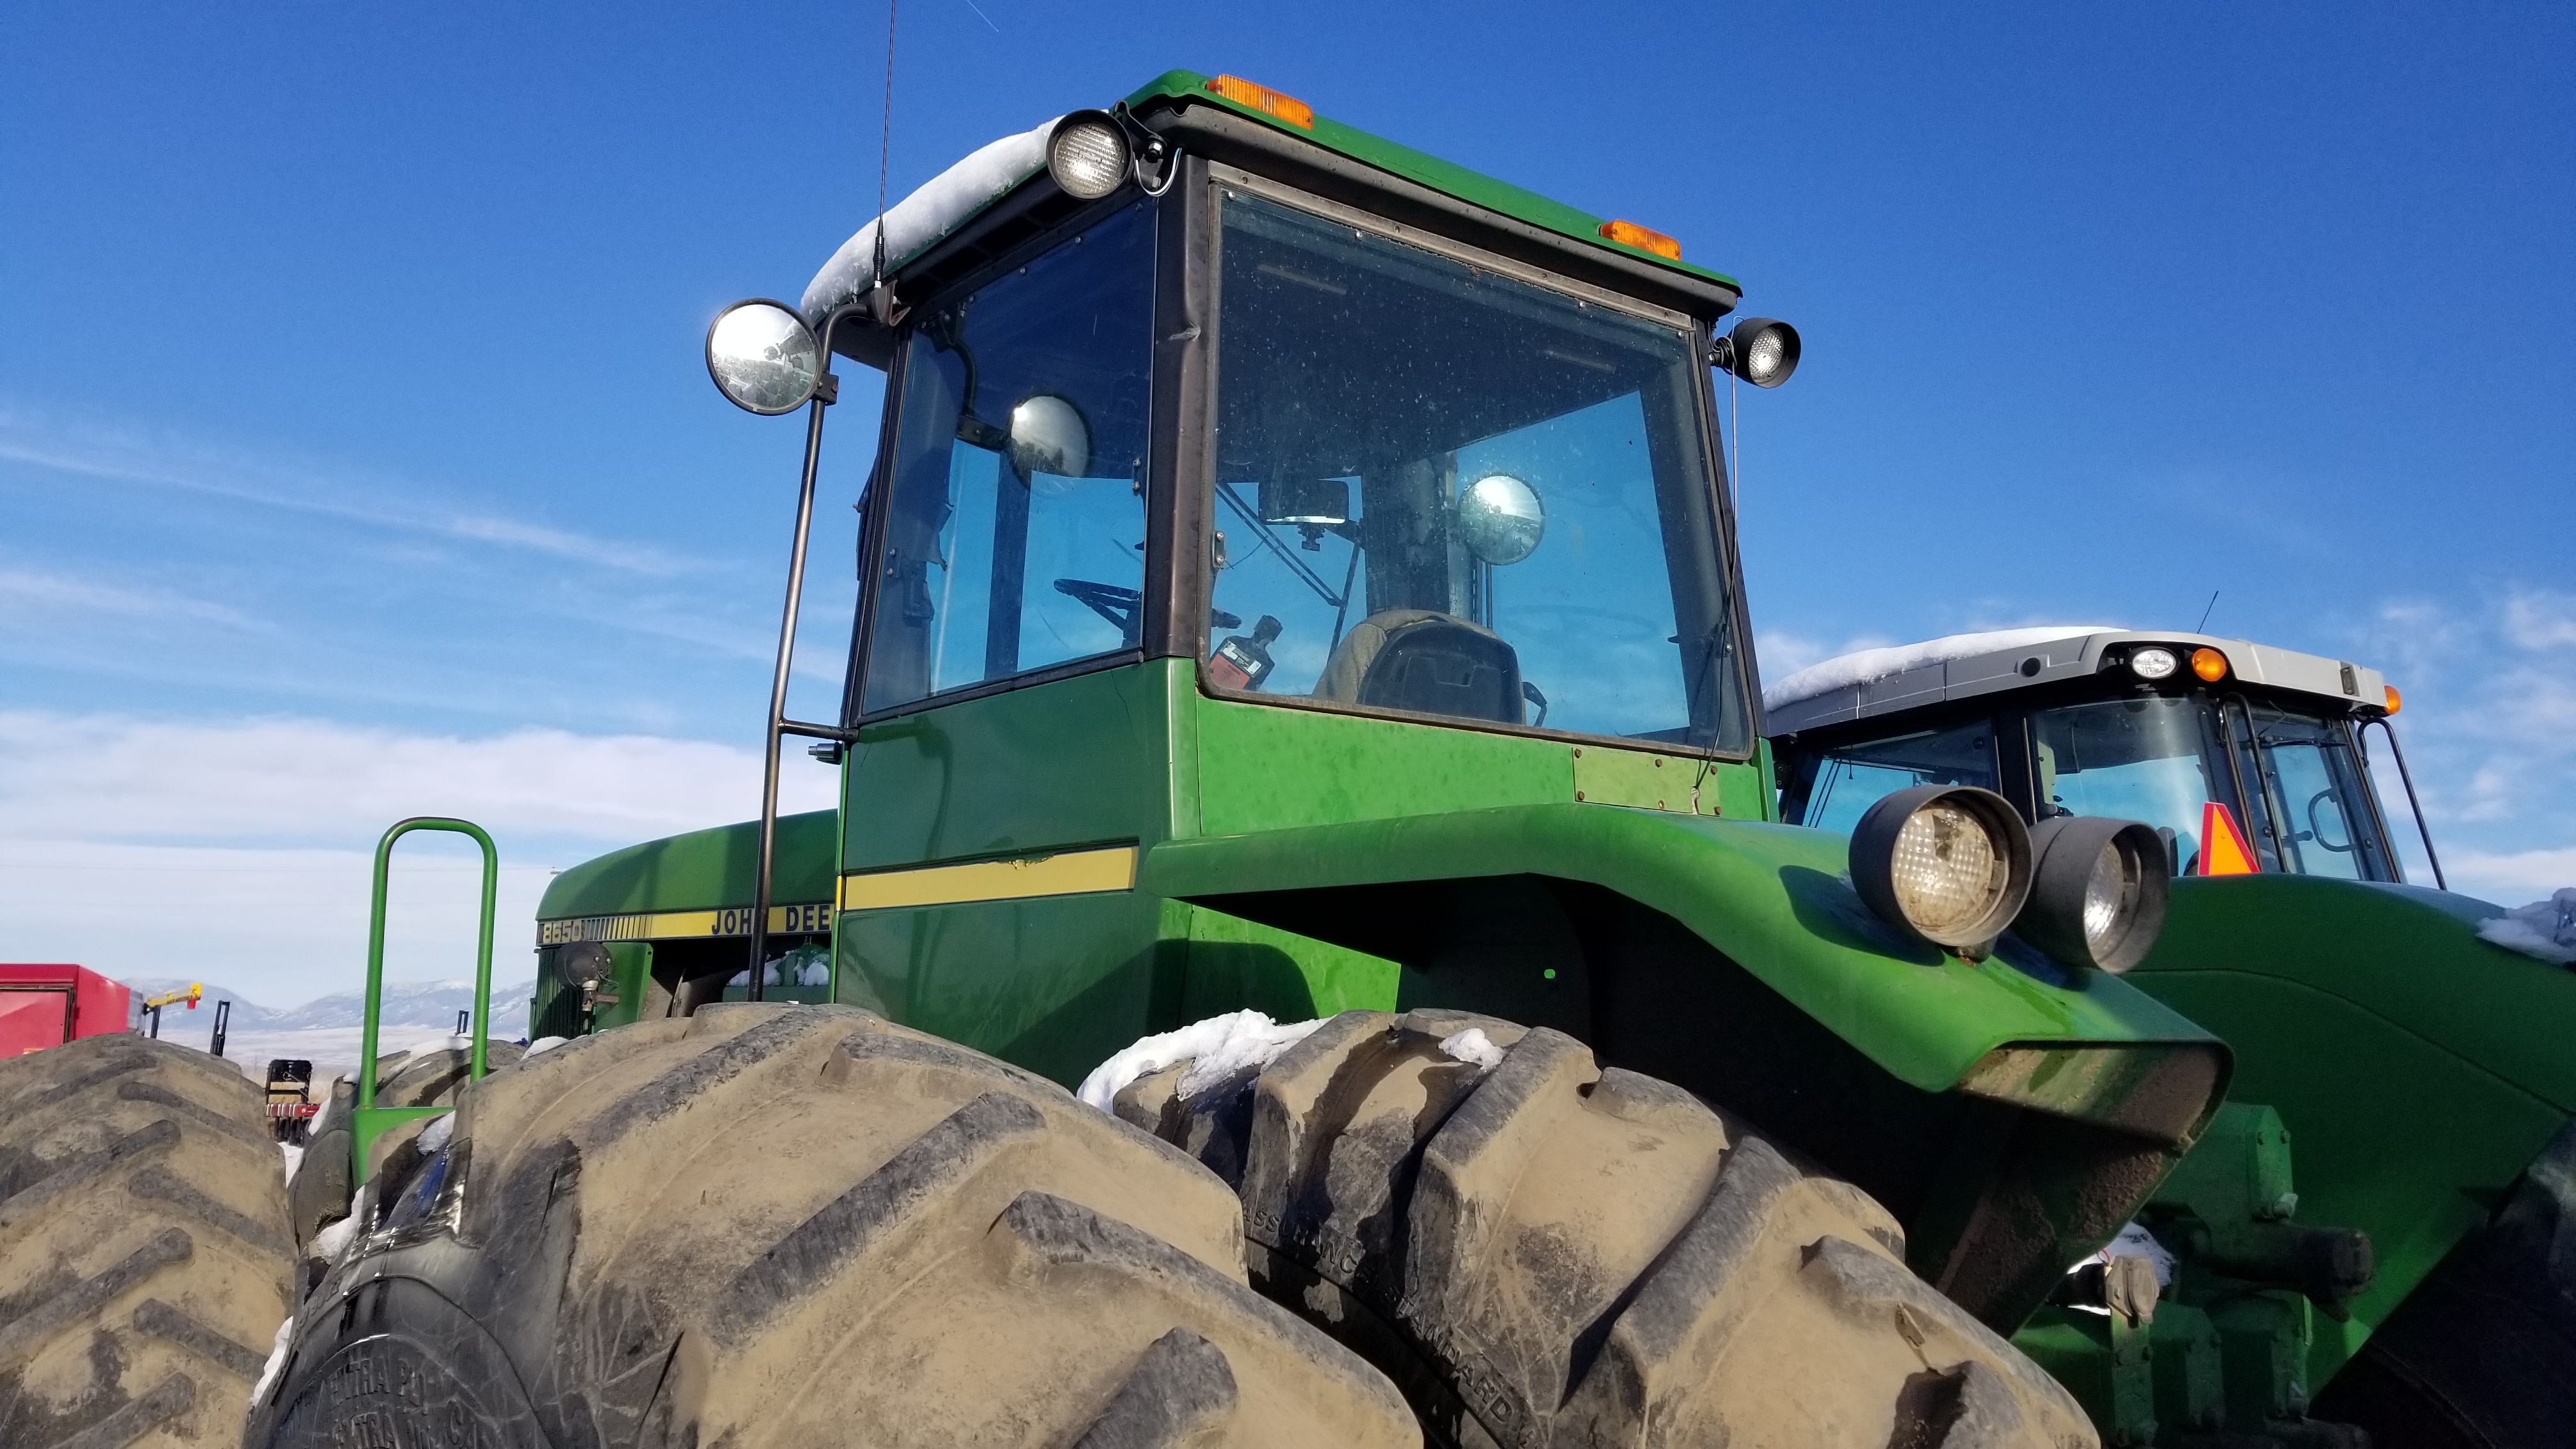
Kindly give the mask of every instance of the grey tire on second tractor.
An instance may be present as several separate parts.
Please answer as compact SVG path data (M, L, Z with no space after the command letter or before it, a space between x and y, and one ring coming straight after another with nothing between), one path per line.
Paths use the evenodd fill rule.
M234 1449L251 1392L294 1298L282 1157L265 1115L263 1092L227 1063L172 1043L116 1035L91 1037L0 1062L0 1444L12 1449Z
M1136 1449L1167 1445L1410 1446L1420 1435L1400 1394L1377 1370L1248 1286L1239 1203L1228 1187L1185 1154L1081 1104L1052 1083L853 1008L732 1004L578 1039L464 1088L453 1133L404 1178L389 1170L363 1226L299 1313L280 1373L253 1411L246 1443L266 1449L362 1444L759 1449L968 1444Z
M2055 1380L1904 1267L1902 1230L1859 1189L1809 1168L1681 1088L1621 1070L1603 1070L1574 1038L1454 1011L1337 1015L1256 1074L1182 1091L1190 1062L1132 1083L1116 1097L1118 1114L1193 1152L1240 1187L1258 1284L1328 1328L1403 1385L1433 1444L1472 1446L1800 1445L1885 1449L1994 1449L2095 1443L2087 1416ZM1472 1027L1486 1036L1459 1057L1442 1048Z

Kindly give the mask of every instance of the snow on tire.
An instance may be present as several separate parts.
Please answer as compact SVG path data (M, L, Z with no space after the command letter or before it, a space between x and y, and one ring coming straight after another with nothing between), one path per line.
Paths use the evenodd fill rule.
M299 1314L280 1374L253 1412L247 1443L277 1449L358 1443L593 1446L1088 1445L1412 1445L1420 1440L1402 1398L1381 1374L1247 1285L1238 1200L1199 1164L1027 1073L850 1008L728 1004L578 1040L467 1087L446 1146L397 1181Z
M0 1443L15 1449L123 1449L130 1445L230 1449L239 1442L245 1407L276 1329L292 1306L294 1248L288 1233L282 1158L271 1132L260 1091L229 1064L174 1044L117 1034L88 1038L0 1062Z
M1128 1085L1114 1100L1118 1115L1192 1151L1240 1187L1257 1284L1331 1330L1402 1384L1434 1444L1507 1446L1749 1444L1976 1449L2094 1444L2095 1433L2073 1399L2034 1364L1904 1267L1902 1229L1861 1190L1806 1167L1683 1089L1618 1069L1604 1071L1575 1039L1458 1012L1338 1015L1257 1072L1183 1096L1184 1062Z

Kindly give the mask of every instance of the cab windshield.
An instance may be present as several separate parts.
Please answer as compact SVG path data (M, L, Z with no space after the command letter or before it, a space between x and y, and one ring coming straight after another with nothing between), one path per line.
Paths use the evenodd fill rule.
M2210 806L2243 836L2261 870L2380 881L2401 880L2379 828L2380 816L2348 722L2270 703L2189 694L2137 696L1980 716L1948 728L1832 745L1795 768L1804 799L1793 803L1799 823L1848 832L1874 801L1897 789L1924 783L1974 784L2025 795L2029 815L2114 817L2147 822L2170 840L2177 874L2200 874ZM1994 741L2015 757L2008 768L1989 764Z
M1222 200L1211 616L1205 675L1218 690L1742 752L1751 734L1701 391L1704 362L1685 318L1651 319L1260 197L1228 190Z

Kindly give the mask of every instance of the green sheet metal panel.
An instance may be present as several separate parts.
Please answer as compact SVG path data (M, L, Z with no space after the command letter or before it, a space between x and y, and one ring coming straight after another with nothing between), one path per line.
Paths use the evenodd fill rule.
M653 911L697 910L745 904L752 899L757 857L757 824L747 822L681 834L628 847L566 869L551 881L536 913L541 921ZM780 904L830 900L837 811L816 811L779 818L773 896Z
M1325 149L1485 209L1655 265L1742 289L1736 278L1602 237L1599 229L1607 219L1317 114L1311 130L1293 125L1252 106L1240 104L1207 89L1208 75L1173 69L1126 97L1128 106L1139 110L1151 102L1211 105L1242 115Z
M1171 784L1166 675L1171 660L1127 665L929 709L867 726L849 753L842 869L850 871L1039 851L1096 842L1157 840L1168 830Z
M1602 884L1675 918L1897 1076L1922 1090L1946 1091L1993 1049L2015 1041L2209 1042L2190 1021L2113 976L2078 972L2063 986L2048 984L1995 959L1973 965L1901 937L1874 917L1841 877L1848 859L1845 836L1798 828L1566 802L1399 817L1167 842L1147 853L1140 884L1157 894L1216 903L1229 894L1395 882L1534 874Z
M2372 1235L2379 1271L2344 1325L2319 1318L2310 1381L2321 1385L2518 1175L2576 1108L2576 974L2478 941L2473 926L2498 909L2465 897L2412 888L2280 875L2178 880L2167 927L2154 953L2127 978L2228 1040L2238 1053L2230 1098L2273 1106L2291 1131L2301 1221L2365 1229Z

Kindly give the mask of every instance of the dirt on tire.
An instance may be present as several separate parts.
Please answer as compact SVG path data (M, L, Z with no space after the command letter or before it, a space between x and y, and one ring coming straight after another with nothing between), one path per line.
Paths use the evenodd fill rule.
M264 1110L264 1094L228 1063L171 1043L115 1034L84 1039L0 1062L0 1443L12 1449L230 1449L239 1442L247 1401L293 1300L294 1245L289 1232L282 1158Z
M1906 1268L1898 1223L1859 1189L1808 1167L1687 1091L1631 1072L1602 1069L1573 1037L1462 1013L1422 1010L1403 1015L1357 1011L1334 1017L1258 1073L1182 1091L1190 1062L1131 1083L1115 1100L1120 1116L1188 1149L1240 1188L1256 1282L1374 1361L1405 1388L1433 1444L1476 1446L1796 1445L1888 1449L2093 1445L2097 1435L2077 1403L2041 1369Z
M466 1087L453 1135L404 1181L387 1180L366 1224L299 1314L282 1373L253 1412L247 1444L275 1449L357 1443L600 1446L1085 1445L1410 1445L1420 1436L1402 1398L1380 1373L1247 1285L1239 1204L1228 1187L1183 1153L1081 1104L1055 1084L852 1008L727 1004L574 1041Z

